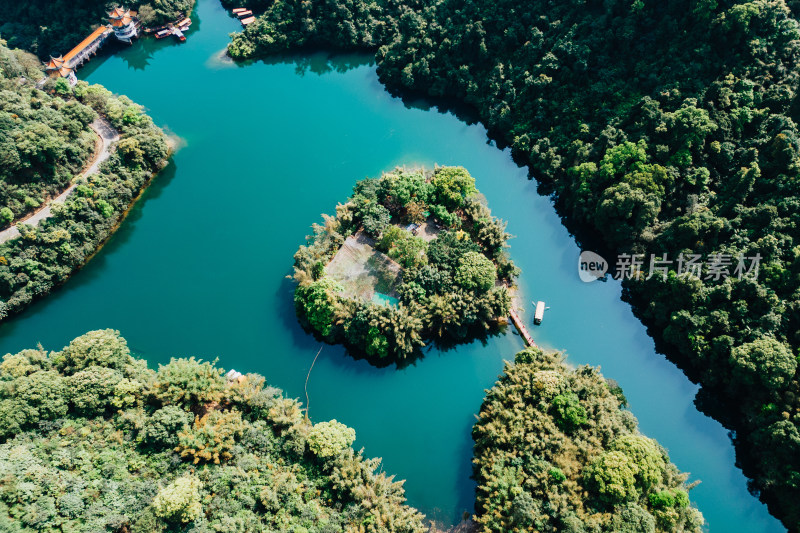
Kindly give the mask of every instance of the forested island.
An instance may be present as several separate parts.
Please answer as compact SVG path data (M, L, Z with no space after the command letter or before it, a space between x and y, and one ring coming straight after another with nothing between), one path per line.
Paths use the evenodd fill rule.
M0 364L0 525L2 532L43 531L153 533L171 531L203 532L262 531L313 533L350 531L423 533L422 514L404 504L403 485L379 469L380 459L368 459L351 447L356 431L334 420L311 424L298 401L286 397L257 374L226 376L212 363L192 358L176 358L152 371L144 360L132 356L124 339L111 329L89 332L55 353L33 348L5 356Z
M38 208L65 189L94 151L96 134L88 126L100 115L121 133L116 148L95 173L80 178L76 187L63 204L52 204L52 216L35 226L19 224L20 237L0 244L0 320L23 309L34 300L47 294L83 265L111 234L131 205L156 172L162 168L169 153L166 136L139 107L124 96L115 96L103 87L80 82L73 89L63 78L55 83L51 92L37 89L34 83L43 77L37 59L28 52L8 49L0 40L0 162L0 217L3 227Z
M636 276L623 280L624 294L663 352L701 386L696 405L732 430L738 463L752 480L750 488L791 531L800 530L800 383L797 376L800 322L797 302L800 274L798 222L800 155L798 80L798 5L781 0L731 1L680 0L675 2L596 2L582 3L457 1L353 2L249 0L241 3L260 12L257 21L232 38L228 53L235 58L249 58L303 48L374 51L380 80L394 93L425 95L445 104L455 101L469 105L501 145L510 147L516 160L529 166L543 194L552 194L562 218L581 244L612 258L621 253L668 259L665 276ZM678 275L680 255L760 257L758 276L728 276L713 275L705 269L698 277Z
M505 223L493 216L475 186L475 179L462 167L437 167L432 171L399 169L357 182L348 201L337 206L335 217L325 216L324 224L314 224L314 233L295 255L294 278L297 283L294 299L297 313L304 325L329 342L344 343L355 353L379 365L406 362L418 355L426 340L463 342L497 327L498 319L506 319L511 303L509 290L518 271L505 250L508 238Z
M661 446L638 432L636 418L627 410L625 397L618 385L605 379L595 367L583 366L573 369L564 364L562 354L529 347L517 354L497 383L488 392L473 430L474 448L474 476L478 483L476 502L476 520L484 532L532 532L607 533L701 532L703 523L702 514L690 505L685 474L680 473Z

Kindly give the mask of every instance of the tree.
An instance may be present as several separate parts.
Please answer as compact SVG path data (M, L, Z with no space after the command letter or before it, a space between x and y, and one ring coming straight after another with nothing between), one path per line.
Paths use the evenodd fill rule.
M155 411L146 421L140 435L142 442L156 446L173 447L178 444L178 432L185 430L192 419L191 415L178 406L173 405L169 405Z
M467 290L474 290L480 292L486 292L494 285L496 278L496 268L494 264L482 254L475 252L467 252L460 260L454 279L457 284Z
M202 487L200 480L195 475L185 475L178 478L171 483L159 489L153 501L153 507L157 516L171 522L188 523L200 517L202 510L200 491Z
M315 424L309 433L307 442L310 450L316 455L321 458L331 458L337 456L344 450L350 447L355 440L356 435L354 430L345 425L340 423L334 419L327 422L322 422Z
M435 170L434 175L431 181L436 198L436 202L445 206L450 210L456 209L462 206L466 198L476 193L475 180L463 167L440 167Z
M375 203L369 203L362 212L362 223L365 230L370 234L375 236L379 236L389 224L391 220L391 214L383 205Z
M296 288L294 300L298 310L302 310L303 315L314 330L327 337L331 334L336 314L336 294L344 289L330 277L325 276L305 286L300 285Z
M590 465L584 471L584 482L597 496L601 501L612 507L623 502L634 501L639 498L639 492L636 487L636 468L629 456L622 452L616 451L609 451L602 454Z
M789 383L796 373L797 365L797 359L785 344L770 336L765 336L736 347L732 350L731 359L734 374L744 386L761 386L770 391L777 390Z
M563 429L567 431L571 431L586 423L587 419L585 408L581 405L578 396L572 391L554 396L551 402L556 423ZM545 380L542 390L546 391L548 387L549 383ZM552 375L544 376L540 375L539 378L553 379Z
M103 413L109 407L114 396L115 387L123 378L122 373L115 369L97 366L90 366L68 377L66 381L70 403L77 411L87 416L95 416Z
M62 372L68 375L92 366L99 366L122 371L131 361L130 352L125 341L116 330L107 329L89 332L75 339L59 353L54 356L54 364Z
M72 91L71 87L68 81L64 77L60 77L56 80L54 88L57 94L61 96L68 96Z
M11 209L7 207L0 208L0 226L3 226L9 224L13 221L14 217L14 213Z
M624 435L612 442L610 448L625 453L631 459L636 471L637 486L644 492L656 485L661 483L666 467L665 459L657 443L653 440L641 435Z
M217 368L211 363L191 358L172 358L167 365L159 365L152 391L155 397L164 405L174 405L187 409L194 409L221 400L225 390L225 382L222 376L222 370Z
M37 420L48 420L57 418L65 415L68 407L67 397L68 393L64 378L58 372L51 370L42 370L16 379L14 385L15 397L37 411Z
M197 416L191 428L185 428L177 433L178 443L174 450L182 457L192 460L193 464L204 463L210 463L219 464L232 458L231 451L236 444L236 440L240 438L245 427L240 412L234 409L229 411L213 410L201 417Z

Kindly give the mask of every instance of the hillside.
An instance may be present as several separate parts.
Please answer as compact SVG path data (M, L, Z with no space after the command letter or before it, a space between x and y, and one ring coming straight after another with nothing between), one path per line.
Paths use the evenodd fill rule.
M353 449L354 430L334 420L313 424L305 417L301 405L253 373L229 380L215 364L191 358L174 359L152 371L143 360L133 357L124 339L110 329L83 334L57 353L34 349L6 355L0 365L0 519L2 532L44 531L153 533L163 531L220 532L243 531L276 531L300 533L345 532L423 532L420 513L404 504L403 485L379 469L380 459L367 459Z
M19 225L20 237L0 244L0 320L18 312L62 283L91 257L113 232L124 215L155 174L162 169L169 154L166 135L139 106L123 96L115 96L101 86L79 82L73 90L63 79L47 91L37 89L34 82L42 76L27 53L9 49L0 41L0 90L3 94L0 110L0 199L0 218L5 214L6 223L20 218L65 190L94 149L96 136L88 126L100 114L121 134L109 158L100 165L98 172L78 178L75 188L63 203L52 204L52 216L36 226Z
M476 520L486 532L638 532L700 532L704 521L699 511L690 505L685 474L680 473L659 443L638 433L636 418L625 407L624 396L618 386L606 381L597 369L587 366L572 369L566 366L558 352L545 353L535 347L516 353L514 364L508 363L498 382L488 392L473 430L475 445L474 474L477 481Z

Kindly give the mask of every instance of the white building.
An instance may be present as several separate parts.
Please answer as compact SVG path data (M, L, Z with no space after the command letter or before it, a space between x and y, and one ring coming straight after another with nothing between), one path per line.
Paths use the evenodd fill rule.
M121 7L117 7L109 13L110 23L113 29L116 38L123 42L129 43L138 35L138 31L136 21L133 17L137 14Z

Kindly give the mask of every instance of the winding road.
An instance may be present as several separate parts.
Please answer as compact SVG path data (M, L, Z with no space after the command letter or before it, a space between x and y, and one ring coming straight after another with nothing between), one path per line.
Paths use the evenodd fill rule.
M102 162L109 157L112 143L119 140L119 132L104 118L99 117L89 125L100 138L102 143L101 149L95 153L92 164L84 171L73 179L71 185L57 197L49 202L41 209L27 218L0 232L0 245L21 235L17 227L21 224L36 226L42 221L52 216L51 207L54 201L63 203L76 186L76 180L81 177L85 177L96 172Z

